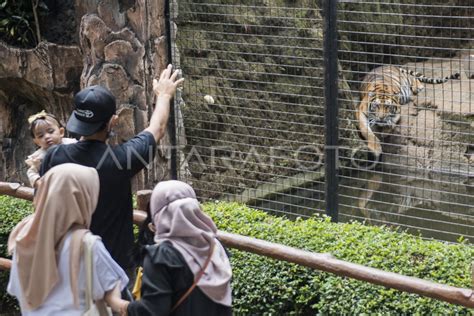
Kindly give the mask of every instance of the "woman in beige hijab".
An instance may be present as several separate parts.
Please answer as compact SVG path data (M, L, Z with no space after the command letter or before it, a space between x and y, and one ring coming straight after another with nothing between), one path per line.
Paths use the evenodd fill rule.
M8 292L19 300L22 315L82 315L85 309L85 285L86 281L82 247L82 238L89 230L92 214L98 202L99 186L99 178L95 169L73 164L63 164L53 168L42 177L34 200L35 212L17 225L10 235L8 243L9 250L13 255L12 266L9 283L7 288ZM123 288L128 282L126 274L112 259L101 241L97 240L93 246L93 300L101 299L117 287Z

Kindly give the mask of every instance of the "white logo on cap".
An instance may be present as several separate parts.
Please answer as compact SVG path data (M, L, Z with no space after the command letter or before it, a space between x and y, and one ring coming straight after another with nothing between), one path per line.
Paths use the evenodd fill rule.
M90 118L94 117L94 113L92 111L88 110L77 109L75 110L76 114L76 115L86 118Z

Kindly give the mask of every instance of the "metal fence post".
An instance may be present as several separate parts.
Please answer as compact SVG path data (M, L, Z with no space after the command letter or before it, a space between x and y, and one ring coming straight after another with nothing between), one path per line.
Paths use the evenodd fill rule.
M170 112L168 124L168 130L171 148L170 149L170 173L171 179L176 180L178 179L177 156L177 139L176 134L177 134L175 121L176 117L175 112L175 106L174 97L170 101ZM165 5L166 32L168 63L172 64L173 60L172 43L173 40L171 34L171 5L170 0L166 0Z
M327 215L331 217L332 221L338 222L338 176L337 172L338 132L338 124L337 120L338 116L338 71L337 62L338 64L337 53L337 30L336 26L337 20L337 1L333 0L324 0L323 6L324 30L324 64L325 68L324 72L325 84L325 125L326 129L325 140L325 202Z

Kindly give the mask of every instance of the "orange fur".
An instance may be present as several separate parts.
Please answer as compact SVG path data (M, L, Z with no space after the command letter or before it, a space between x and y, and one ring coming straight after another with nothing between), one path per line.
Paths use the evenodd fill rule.
M393 66L382 66L374 69L367 73L361 85L360 92L360 98L361 100L356 113L356 117L361 135L367 142L367 146L372 152L378 160L382 152L381 140L375 134L378 128L393 130L400 119L401 106L408 103L413 100L413 96L418 94L424 87L423 82L431 84L441 84L446 82L451 79L459 79L460 75L456 73L447 77L441 78L433 78L425 77L423 74Z
M368 73L362 83L360 93L361 100L356 113L356 117L361 135L367 142L367 146L378 160L382 152L381 140L376 135L376 128L382 126L385 128L393 129L400 119L400 112L402 89L405 89L404 93L410 96L415 95L424 88L423 84L414 77L408 74L399 68L391 66L384 66L375 69Z

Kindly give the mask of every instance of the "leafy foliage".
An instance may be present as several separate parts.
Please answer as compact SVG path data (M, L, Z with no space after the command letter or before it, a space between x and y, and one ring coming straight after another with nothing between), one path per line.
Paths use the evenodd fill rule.
M294 221L269 215L238 204L218 202L205 204L204 209L215 221L220 230L244 235L320 253L330 253L339 259L405 275L411 276L459 287L470 288L471 284L470 264L474 254L474 247L465 243L455 244L424 240L419 237L384 227L371 227L359 223L335 224L325 217L316 217L305 220L301 219ZM432 299L318 271L236 250L230 249L232 255L234 307L236 314L265 315L364 314L411 314L470 315L470 311L466 308Z
M331 223L327 217L317 217L292 221L284 218L272 216L236 203L205 203L204 209L214 220L221 230L262 239L316 252L329 253L340 259L402 274L421 278L458 287L470 288L470 266L474 253L474 247L466 243L454 244L424 240L418 237L383 227L370 227L359 223L341 224ZM233 274L234 311L236 315L267 315L368 314L389 315L398 314L433 315L471 315L471 311L463 307L355 280L340 277L327 273L233 249L230 249ZM8 236L12 228L23 218L32 212L31 202L0 196L0 256L5 257ZM6 312L18 309L15 299L6 294L8 272L0 272L0 311Z
M44 16L49 11L43 1L37 1L39 6L35 9L33 8L32 0L0 0L0 39L6 43L14 46L27 47L33 47L41 40L37 38L36 28L39 27L35 22L34 13L35 10L39 16Z
M28 201L22 200L0 195L0 257L8 257L7 250L7 243L9 234L16 224L32 212L32 203ZM18 310L17 300L6 293L6 288L8 281L9 273L0 270L0 311L5 312L14 310Z

